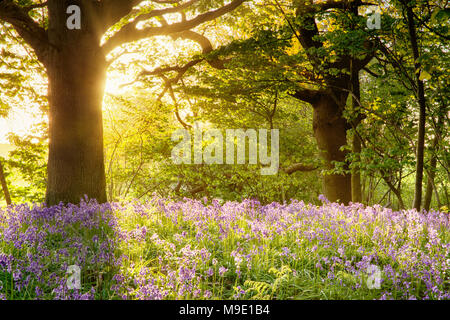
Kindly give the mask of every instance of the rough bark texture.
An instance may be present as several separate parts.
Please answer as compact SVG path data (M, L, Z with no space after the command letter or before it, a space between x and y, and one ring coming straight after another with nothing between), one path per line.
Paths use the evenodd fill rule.
M347 144L347 135L348 123L342 116L342 112L335 100L329 95L322 94L313 104L314 111L313 116L313 128L315 137L325 163L326 169L330 170L334 168L333 161L344 162L347 152L339 150L343 146ZM323 178L323 187L324 193L328 200L334 202L338 201L345 204L351 201L351 174L325 174ZM346 166L344 169L349 170Z
M81 30L68 30L65 25L66 21L65 11L68 6L62 2L51 2L49 6L50 17L49 32L49 41L54 47L49 54L46 66L49 80L49 140L48 181L46 199L48 206L61 202L70 203L77 203L86 195L90 198L94 198L101 202L106 202L106 186L104 169L103 146L102 104L104 85L106 74L106 63L104 55L100 47L99 37L93 19L87 15L83 17L83 25Z
M351 89L351 76L346 72L351 71L358 72L370 62L374 53L374 44L368 40L363 43L368 53L360 60L347 54L338 57L334 62L324 63L320 56L313 53L318 49L324 49L324 43L320 41L320 35L319 28L316 22L316 15L320 12L331 10L347 11L357 13L357 8L363 4L359 1L350 2L342 1L299 1L296 13L299 22L295 23L296 31L293 24L288 24L304 50L316 72L323 77L323 82L319 84L322 88L318 90L313 90L304 88L297 90L293 96L311 104L314 109L313 130L320 150L325 161L326 169L330 170L334 168L333 162L345 163L346 152L339 149L347 144L347 130L352 128L343 116L342 112L346 106L346 100ZM351 175L348 171L348 166L344 165L344 174L326 174L323 178L323 187L325 196L331 201L336 201L346 204L352 200ZM337 74L323 71L335 69L348 71ZM310 81L315 81L314 76Z
M103 95L102 87L104 82L105 72L100 59L84 59L76 67L72 64L75 58L69 55L57 53L49 68L49 100L50 104L49 123L49 135L48 182L46 198L48 204L54 204L60 201L77 203L85 194L102 202L106 201L104 166L103 157L102 101ZM78 49L79 58L90 54Z

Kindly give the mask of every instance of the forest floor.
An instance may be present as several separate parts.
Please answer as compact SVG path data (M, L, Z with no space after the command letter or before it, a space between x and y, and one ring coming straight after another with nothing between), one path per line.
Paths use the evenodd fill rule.
M450 299L449 214L440 212L393 211L380 206L366 207L360 204L345 206L323 200L323 205L318 206L296 201L286 204L273 203L265 206L254 200L219 203L186 199L182 202L156 198L146 203L135 202L98 204L94 201L77 205L46 207L35 205L21 205L0 209L0 299L305 299Z

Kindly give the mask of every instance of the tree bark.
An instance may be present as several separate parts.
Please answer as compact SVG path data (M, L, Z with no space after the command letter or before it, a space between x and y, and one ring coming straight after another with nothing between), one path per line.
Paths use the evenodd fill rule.
M47 205L53 205L60 201L78 203L84 195L96 199L100 202L106 202L106 185L104 169L103 146L102 111L103 88L106 74L106 66L100 55L96 55L91 48L80 48L72 53L56 53L50 64L48 72L49 78L49 136L48 181L46 199Z
M302 172L307 172L316 170L318 167L314 165L311 165L299 163L296 163L282 170L289 175L299 171Z
M399 208L400 209L405 209L405 207L403 199L401 193L400 184L399 182L399 186L396 188L394 184L387 178L387 174L386 176L382 171L382 177L390 189L396 196L398 200Z
M418 211L420 211L422 199L422 184L423 180L424 158L425 131L426 113L426 104L423 81L420 78L420 73L421 65L418 60L420 56L419 53L416 30L414 23L413 10L406 1L403 1L403 5L405 6L407 15L410 40L413 53L415 71L417 87L417 95L419 106L419 119L416 158L416 174L414 198L413 207Z
M83 25L81 30L69 30L66 26L66 5L62 2L51 2L49 6L50 19L49 24L49 40L55 48L51 49L46 64L49 83L49 139L48 180L46 196L47 205L53 205L60 202L69 203L78 203L85 195L102 203L107 201L103 148L102 104L104 92L104 86L107 66L105 56L100 47L100 38L96 32L95 21L88 16L83 19Z
M351 173L350 175L348 165L345 165L347 152L339 149L347 144L347 131L351 127L341 112L345 109L348 94L351 89L351 77L346 72L335 75L323 71L334 69L358 72L373 59L375 44L367 38L363 45L368 52L361 60L355 59L349 54L344 54L337 58L334 62L324 63L323 59L313 52L326 48L325 43L320 40L320 31L316 19L318 14L331 9L342 10L356 14L361 2L333 1L318 2L308 1L301 1L296 3L297 7L295 15L300 19L294 24L290 23L281 6L277 5L283 13L294 35L304 50L311 64L323 78L324 82L319 90L312 90L304 88L297 90L293 96L312 105L314 109L313 129L320 150L325 161L325 165L328 170L336 168L333 162L344 162L344 174L325 174L323 178L323 187L325 195L330 201L337 201L347 204L352 200ZM317 79L309 79L314 81Z
M153 9L140 15L127 24L123 25L101 47L101 38L107 30L129 14L134 7L145 2L141 0L111 0L107 1L79 0L48 0L39 4L28 5L20 4L14 0L0 0L0 21L10 23L18 33L34 50L38 58L46 66L49 83L48 91L49 103L49 143L48 176L46 199L48 205L71 202L78 203L84 195L102 202L106 201L106 187L103 152L102 103L107 64L105 56L116 47L131 42L159 35L172 35L185 32L205 22L213 20L233 10L242 4L245 0L234 0L215 9L201 13L190 19L168 24L163 20L163 14L176 13L188 8L192 9L197 1L191 0L177 6L172 6L176 1L159 1L169 6L161 9ZM67 23L68 14L67 9L71 4L80 7L80 28L69 29ZM43 21L48 17L48 25L42 26L30 17L29 10L40 7L48 9ZM155 26L152 22L149 27L137 28L138 23L147 21L153 19L158 20L163 26ZM204 38L197 35L194 40L198 40L205 45Z
M3 194L4 192L5 200L7 205L11 205L11 199L7 184L6 179L3 168L3 165L1 161L0 162L0 182L2 186Z
M339 162L345 162L345 158L348 152L339 149L347 144L347 131L349 127L347 122L342 115L341 109L331 95L324 94L320 94L319 98L312 104L314 109L313 116L313 128L315 137L323 158L325 161L325 166L327 170L331 170L335 168L334 161ZM343 174L325 174L323 177L323 187L324 193L328 200L332 202L339 202L347 204L351 201L352 190L351 189L351 173L345 173ZM344 168L347 172L349 167L345 164Z
M360 169L358 163L358 167L353 166L351 175L352 201L354 203L362 203L362 197L361 174ZM360 89L359 70L354 67L352 62L351 69L351 90L353 94L351 99L352 105L353 110L360 110L359 106L360 100ZM361 161L360 160L360 154L362 149L362 145L358 135L355 131L352 137L352 151L356 156L357 162ZM357 120L354 124L354 129L359 124L360 120L360 115L358 114ZM358 13L357 9L353 13L357 15Z

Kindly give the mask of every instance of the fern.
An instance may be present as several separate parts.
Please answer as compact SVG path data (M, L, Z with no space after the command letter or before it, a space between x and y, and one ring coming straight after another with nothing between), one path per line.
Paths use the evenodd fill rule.
M273 299L275 293L287 283L289 283L290 276L293 271L287 266L283 265L280 270L273 267L269 269L269 273L273 274L275 277L273 283L269 283L261 281L245 280L244 284L247 289L247 293L253 292L255 294L249 298L255 300L266 300Z

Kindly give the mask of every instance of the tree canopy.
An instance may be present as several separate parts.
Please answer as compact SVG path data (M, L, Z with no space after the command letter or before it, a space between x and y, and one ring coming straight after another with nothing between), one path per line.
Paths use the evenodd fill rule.
M3 0L0 4L1 37L0 84L2 88L0 99L2 116L23 102L37 104L49 118L27 137L11 136L9 141L17 148L2 162L13 201L44 199L47 203L76 202L86 194L101 201L148 197L155 193L177 197L208 197L232 200L254 197L264 202L283 201L293 198L314 202L321 192L332 201L378 203L399 208L424 208L448 206L449 157L448 120L448 10L441 1L394 1L371 3L360 1L287 1L282 0L234 1L32 1ZM192 132L199 122L206 128L226 129L280 129L280 160L278 173L273 176L260 176L261 164L240 164L174 164L169 157L175 144L170 135L180 127ZM80 27L68 28L69 19L77 12L68 10L69 5L80 7ZM48 92L42 92L42 83L48 83Z

